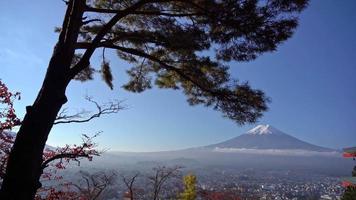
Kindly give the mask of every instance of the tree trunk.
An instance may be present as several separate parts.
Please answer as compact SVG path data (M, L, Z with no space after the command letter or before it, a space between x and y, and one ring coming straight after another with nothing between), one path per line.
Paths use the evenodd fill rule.
M22 125L18 133L8 161L6 173L0 193L0 199L15 199L22 200L33 199L37 190L41 186L39 179L42 173L41 165L43 161L42 156L47 138L57 114L62 106L66 101L64 90L65 86L60 88L53 88L44 83L39 96L33 106L28 106L26 115L22 123Z
M64 20L61 33L59 39L48 67L46 75L41 89L33 105L26 108L26 114L23 121L10 154L5 175L0 192L0 200L30 200L34 199L37 189L41 187L40 178L43 171L41 167L43 151L49 134L58 113L63 105L67 100L65 93L67 87L70 81L69 74L71 64L74 54L79 31L82 24L82 19L85 6L85 0L70 0Z

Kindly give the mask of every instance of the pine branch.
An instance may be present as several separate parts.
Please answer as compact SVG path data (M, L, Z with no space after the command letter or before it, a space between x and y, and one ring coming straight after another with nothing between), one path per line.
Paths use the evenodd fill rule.
M167 70L172 71L173 71L179 75L184 79L188 81L189 81L197 86L202 90L209 93L214 96L218 95L218 91L217 91L212 88L207 88L205 87L194 79L185 74L183 71L178 68L177 68L166 63L158 58L139 50L133 48L129 48L111 44L107 43L101 43L98 47L102 47L114 49L121 51L144 58L148 59L157 63ZM77 46L79 48L85 48L91 45L87 43L78 43Z
M82 25L86 25L93 22L102 22L102 20L100 19L89 19L91 20L86 20L82 22Z
M164 11L134 11L129 14L136 15L149 15L160 16L177 17L181 17L198 16L204 14L202 13L197 13L199 12L193 13L174 13L177 11L170 11L172 12ZM120 11L109 9L95 8L91 7L87 7L85 11L90 12L100 13L113 14L120 12Z
M131 13L147 3L156 2L160 0L153 1L155 0L141 0L134 4L130 7L122 11L117 11L117 14L113 17L112 17L108 23L104 25L98 33L93 40L91 44L92 44L85 52L83 55L82 59L78 62L78 64L71 68L70 72L69 73L69 77L70 79L74 78L77 74L85 68L89 66L91 57L103 38L112 28L119 20L125 17Z

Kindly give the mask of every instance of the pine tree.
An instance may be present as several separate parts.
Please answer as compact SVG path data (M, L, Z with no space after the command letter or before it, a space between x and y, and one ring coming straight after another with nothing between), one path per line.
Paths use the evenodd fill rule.
M153 0L66 0L67 8L63 21L62 27L58 28L59 37L52 56L40 91L32 106L26 107L26 113L10 155L3 184L0 193L0 199L33 199L37 189L41 187L39 180L42 172L41 167L43 150L48 136L58 113L67 100L65 93L68 85L73 80L91 80L93 73L99 71L109 87L113 88L110 62L105 59L105 49L112 49L116 51L119 58L131 64L131 68L127 72L130 79L124 86L126 90L138 93L150 88L154 85L160 88L182 90L186 96L190 105L201 104L222 112L223 116L231 119L240 124L256 121L267 108L268 99L261 90L252 89L247 83L240 83L229 75L228 61L248 62L255 59L263 53L275 51L277 46L292 36L298 21L297 15L307 6L307 0ZM90 65L90 59L97 48L103 51L101 70ZM203 53L209 51L209 56Z

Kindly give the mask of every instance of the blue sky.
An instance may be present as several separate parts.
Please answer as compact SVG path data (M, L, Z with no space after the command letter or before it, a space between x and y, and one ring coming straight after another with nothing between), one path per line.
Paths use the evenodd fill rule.
M253 87L261 89L272 99L269 110L259 123L270 124L283 131L308 142L319 145L336 148L356 145L356 61L356 38L355 13L356 1L350 0L337 1L331 0L314 0L300 17L300 25L292 38L280 46L276 52L265 54L251 63L230 63L232 75L243 81L248 80ZM106 116L86 124L70 125L59 125L54 128L47 142L52 145L60 145L79 142L81 133L93 134L98 131L103 132L97 140L101 147L113 150L130 151L150 151L179 149L216 143L239 135L256 125L239 126L227 119L222 118L221 114L204 107L192 107L187 104L184 95L179 91L153 89L140 94L134 94L123 91L120 86L128 79L124 71L129 66L114 56L110 56L113 69L115 90L111 91L99 77L88 83L72 82L67 92L69 101L65 106L74 112L84 108L88 110L93 109L84 99L85 95L93 96L99 103L115 99L123 100L127 108L116 115ZM22 100L16 103L16 109L20 116L24 116L24 108L33 102L39 89L57 37L53 27L60 26L65 10L62 0L39 0L35 1L15 0L1 0L0 5L0 60L1 72L0 77L11 89L22 93ZM93 65L99 65L99 55L94 55L92 61Z

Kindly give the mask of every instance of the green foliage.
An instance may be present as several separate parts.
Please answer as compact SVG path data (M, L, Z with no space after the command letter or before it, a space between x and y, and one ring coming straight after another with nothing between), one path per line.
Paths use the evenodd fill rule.
M173 89L181 89L187 97L187 101L192 105L201 104L222 112L224 116L229 118L240 124L248 122L255 122L267 108L268 99L262 91L251 88L248 83L242 83L230 76L228 62L233 61L245 62L254 60L263 53L275 51L278 45L290 38L298 23L298 14L307 6L307 0L272 0L268 1L260 0L247 1L243 0L204 0L174 1L139 0L91 0L86 2L95 14L86 16L92 19L99 19L94 22L83 25L80 32L80 42L90 44L109 20L118 15L123 16L107 32L96 47L101 47L115 49L119 57L132 65L127 71L130 78L123 88L132 92L143 92L154 84L160 88ZM102 70L105 82L113 89L112 78L108 65L105 61Z
M183 200L195 200L197 197L196 185L197 179L196 181L196 176L192 174L189 175L183 177L185 178L183 180L184 184L184 190L180 195L180 199Z
M143 62L140 66L131 68L130 70L127 70L127 72L130 78L129 82L123 86L126 90L133 92L139 93L142 92L147 89L151 88L151 79L148 75L149 71L147 69L144 65L144 63Z
M340 199L343 200L355 200L356 198L356 187L347 187L342 198Z
M83 82L90 80L93 80L93 75L95 71L91 66L88 66L88 67L78 73L74 78L76 80ZM72 60L72 65L70 66L75 66L80 60L82 58L82 54L75 54Z
M101 67L101 73L102 77L105 82L110 88L112 91L113 87L113 83L112 85L113 77L111 71L111 70L109 62L103 61Z

